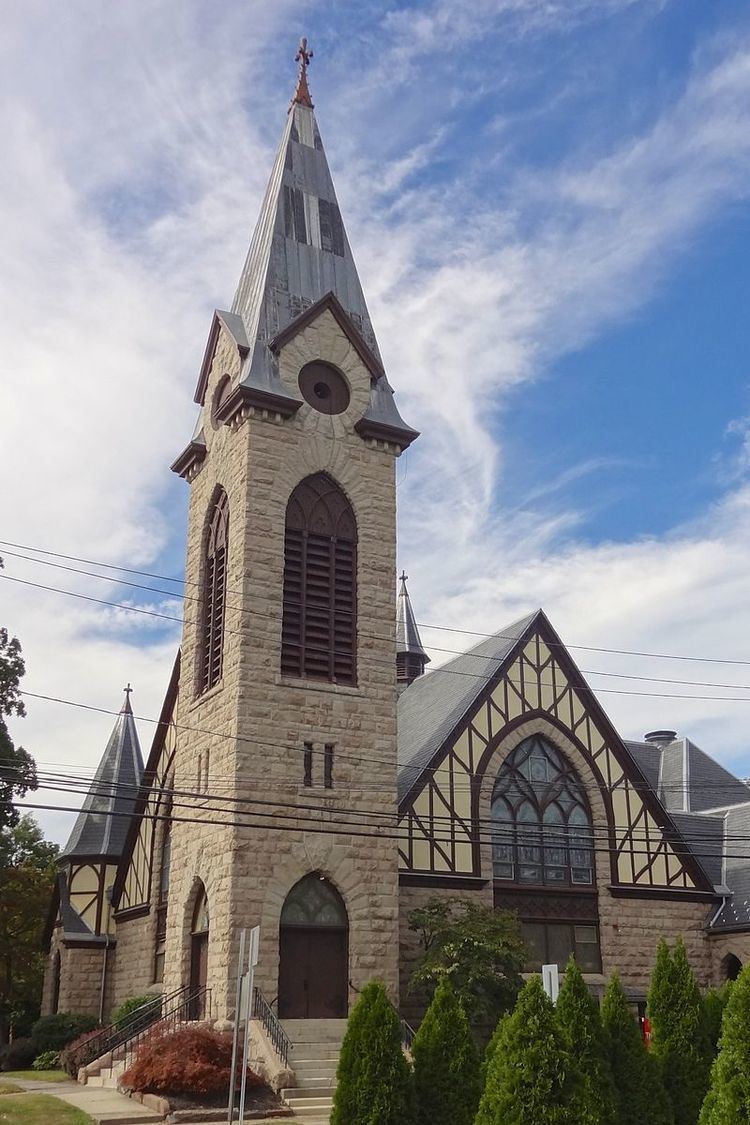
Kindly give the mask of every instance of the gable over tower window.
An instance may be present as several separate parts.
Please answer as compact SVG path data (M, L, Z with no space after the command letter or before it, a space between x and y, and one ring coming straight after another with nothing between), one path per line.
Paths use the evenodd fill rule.
M353 511L345 494L327 474L319 473L302 480L291 495L286 511L281 670L284 675L349 684L356 683L356 565L357 529Z
M204 607L200 647L200 691L204 692L214 686L221 679L226 597L228 544L228 500L225 492L221 489L213 500L208 519L208 532L206 541L204 565Z

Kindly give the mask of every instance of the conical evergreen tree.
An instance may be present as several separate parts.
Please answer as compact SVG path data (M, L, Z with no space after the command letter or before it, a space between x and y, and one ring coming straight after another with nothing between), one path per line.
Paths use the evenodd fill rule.
M391 1004L381 983L373 980L364 988L358 1002L350 1015L342 1046L337 1072L337 1082L330 1125L414 1125L414 1106L412 1074L402 1050L399 1018Z
M486 1083L487 1070L495 1053L498 1049L504 1034L512 1013L508 1012L502 1015L498 1021L496 1028L485 1049L481 1064L481 1078L480 1089L483 1090Z
M618 978L615 974L610 981L602 1007L602 1019L611 1070L615 1087L617 1125L674 1125L670 1103L662 1084L657 1064L647 1051L637 1022L630 1010Z
M697 983L688 960L684 943L681 939L677 942L672 958L660 942L649 999L649 1014L652 1032L651 1046L653 1055L660 1065L663 1081L672 1105L676 1125L696 1125L709 1082L710 1052L703 1003Z
M709 1046L714 1057L717 1055L721 1031L722 1019L733 981L726 981L724 985L719 988L711 989L706 992L703 998L705 1023Z
M583 1084L581 1095L581 1125L613 1125L616 1120L615 1092L599 1007L587 986L572 955L566 968L556 1007L557 1019L566 1041L568 1051L575 1057L582 1076Z
M746 966L732 985L723 1017L719 1052L712 1070L709 1090L700 1116L700 1125L747 1125L750 1119L750 966Z
M444 977L438 985L431 1003L417 1032L412 1046L416 1108L417 1125L473 1125L481 1090L478 1053L472 1037L465 1011L448 978Z
M488 1065L486 1084L474 1125L579 1125L580 1074L566 1049L565 1040L558 1026L553 1005L544 991L539 976L529 980L520 993L515 1009L504 1025L500 1041Z

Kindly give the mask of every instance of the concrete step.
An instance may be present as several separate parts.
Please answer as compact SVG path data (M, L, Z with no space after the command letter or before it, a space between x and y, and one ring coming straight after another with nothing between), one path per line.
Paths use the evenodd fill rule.
M330 1085L322 1086L306 1086L289 1087L282 1092L282 1097L288 1104L307 1103L312 1100L319 1100L322 1098L326 1098L330 1100L333 1096L335 1088Z
M284 1030L293 1043L307 1042L311 1043L340 1042L345 1032L347 1024L346 1019L317 1019L313 1020L297 1019L281 1020Z
M304 1120L306 1122L313 1120L320 1120L328 1122L332 1108L332 1101L329 1099L321 1099L317 1104L313 1104L312 1102L290 1106L293 1110L296 1119Z
M294 1073L296 1081L298 1087L305 1087L325 1085L330 1087L335 1085L336 1070L304 1071L295 1069Z
M333 1043L321 1044L301 1042L297 1042L293 1047L293 1053L296 1060L301 1061L332 1059L337 1059L341 1048L341 1043Z

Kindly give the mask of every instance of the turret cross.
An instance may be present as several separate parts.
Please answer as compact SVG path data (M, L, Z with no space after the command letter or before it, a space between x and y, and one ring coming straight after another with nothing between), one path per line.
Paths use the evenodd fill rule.
M307 81L307 69L313 56L313 51L308 49L308 42L304 36L300 41L299 47L294 60L299 63L299 72L296 90L291 105L300 104L312 108L313 107Z

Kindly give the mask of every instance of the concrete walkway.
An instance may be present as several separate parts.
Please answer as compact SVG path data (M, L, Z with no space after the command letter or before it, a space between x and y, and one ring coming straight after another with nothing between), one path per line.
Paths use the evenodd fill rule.
M86 1086L71 1082L56 1083L28 1080L14 1079L14 1084L29 1092L49 1094L89 1114L98 1125L141 1125L141 1123L162 1122L163 1117L113 1089Z

